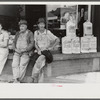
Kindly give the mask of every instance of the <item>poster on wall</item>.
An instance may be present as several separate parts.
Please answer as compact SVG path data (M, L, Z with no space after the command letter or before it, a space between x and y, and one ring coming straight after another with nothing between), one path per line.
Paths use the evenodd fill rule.
M77 22L77 12L78 6L76 5L47 5L46 10L47 8L47 16L48 28L56 28L65 29L65 26L68 21L69 21L71 13L72 14L74 15L73 19L74 18L76 24Z
M61 18L60 16L60 27L61 29L65 29L66 28L66 24L70 19L70 17L72 14L74 22L77 23L77 12L78 6L76 5L62 5L61 7L60 14Z
M47 18L48 28L60 28L60 5L47 5L46 7L47 13L46 11L47 15Z

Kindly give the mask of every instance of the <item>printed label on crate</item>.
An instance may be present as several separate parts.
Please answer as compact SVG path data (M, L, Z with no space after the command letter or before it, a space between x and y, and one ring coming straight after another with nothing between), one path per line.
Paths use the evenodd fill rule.
M72 39L72 53L80 53L80 42L79 37L75 37L77 38Z
M85 37L82 37L81 40L81 52L84 53L89 53L89 38Z
M65 37L63 37L62 40L62 53L68 54L72 53L72 43L71 40L72 42L71 38Z
M90 47L89 52L97 52L97 38L95 37L91 37L90 40Z

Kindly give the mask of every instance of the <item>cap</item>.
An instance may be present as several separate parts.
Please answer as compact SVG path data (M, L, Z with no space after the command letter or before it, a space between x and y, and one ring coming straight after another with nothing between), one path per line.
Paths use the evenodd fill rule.
M44 18L39 18L37 24L41 23L45 23L45 22Z
M20 20L18 24L20 25L24 24L27 25L27 21L25 20Z

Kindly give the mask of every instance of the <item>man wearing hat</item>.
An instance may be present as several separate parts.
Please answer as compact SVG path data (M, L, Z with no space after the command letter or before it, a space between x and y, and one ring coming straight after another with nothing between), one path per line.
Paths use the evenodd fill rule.
M18 83L24 78L27 66L29 62L29 54L31 51L34 45L34 38L33 33L29 30L27 28L27 21L25 20L20 20L19 25L19 29L21 30L17 32L15 38L13 45L15 53L14 53L12 65L13 75L14 83Z
M53 59L52 56L52 55L49 50L51 50L56 46L59 41L59 39L54 35L49 30L45 29L45 20L43 18L39 18L38 21L37 26L38 24L38 31L37 29L34 33L35 46L36 50L35 51L38 55L38 57L33 68L32 72L32 76L31 76L34 82L38 82L38 78L40 77L38 77L40 72L41 72L41 69L45 66L45 62L50 63L51 63Z

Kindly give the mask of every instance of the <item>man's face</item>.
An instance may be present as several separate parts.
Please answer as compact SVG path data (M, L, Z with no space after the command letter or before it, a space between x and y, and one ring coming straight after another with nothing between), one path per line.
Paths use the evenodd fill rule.
M27 27L27 25L23 24L21 25L20 26L20 31L22 32L26 31Z
M45 28L45 23L42 22L38 24L39 29L42 30Z

